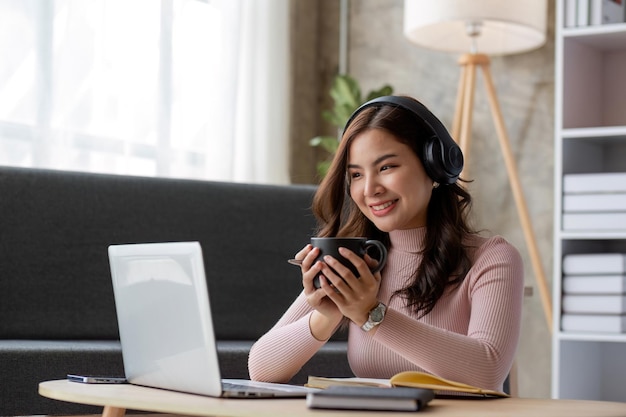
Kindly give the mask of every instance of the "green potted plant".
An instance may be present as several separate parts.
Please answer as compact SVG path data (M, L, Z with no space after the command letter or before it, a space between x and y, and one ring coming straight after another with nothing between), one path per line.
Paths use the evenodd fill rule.
M334 107L330 110L323 110L322 117L331 124L339 129L343 129L350 116L360 105L372 99L382 96L393 94L393 88L389 85L385 85L379 89L371 91L363 98L359 83L349 75L342 74L336 76L329 93L334 101ZM319 136L312 138L309 142L310 146L315 147L320 147L329 153L330 157L325 160L318 163L317 168L318 175L322 178L326 175L332 158L338 147L341 131L337 136Z

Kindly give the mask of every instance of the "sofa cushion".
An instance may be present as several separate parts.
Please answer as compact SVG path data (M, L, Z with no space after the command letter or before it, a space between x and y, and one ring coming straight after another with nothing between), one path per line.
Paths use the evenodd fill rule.
M315 186L276 186L92 174L2 167L0 171L0 275L0 339L118 339L118 333L107 253L109 244L169 241L199 241L202 246L217 338L227 340L255 340L271 327L302 289L299 270L285 262L307 242L315 223L309 209Z

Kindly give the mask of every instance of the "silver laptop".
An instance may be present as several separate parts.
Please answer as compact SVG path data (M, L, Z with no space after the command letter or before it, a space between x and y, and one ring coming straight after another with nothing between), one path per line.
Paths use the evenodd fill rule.
M128 383L216 397L258 398L277 397L305 397L312 389L295 385L264 383L235 379L221 379L212 318L201 248L199 242L172 242L143 244L111 245L108 249L125 373Z

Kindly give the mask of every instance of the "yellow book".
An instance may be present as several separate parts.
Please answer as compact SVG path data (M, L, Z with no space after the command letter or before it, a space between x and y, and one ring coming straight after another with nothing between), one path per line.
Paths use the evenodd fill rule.
M398 387L408 387L428 389L434 390L437 395L453 395L458 394L485 397L509 397L509 395L503 392L481 388L454 381L449 380L426 373L415 371L405 371L395 375L390 379L361 378L355 377L341 378L309 376L306 386L324 389L332 385L357 386Z
M506 393L494 390L485 389L454 381L449 380L426 373L415 371L405 371L394 375L390 380L390 386L422 388L435 390L436 394L445 394L458 393L471 394L475 396L494 397L510 397Z

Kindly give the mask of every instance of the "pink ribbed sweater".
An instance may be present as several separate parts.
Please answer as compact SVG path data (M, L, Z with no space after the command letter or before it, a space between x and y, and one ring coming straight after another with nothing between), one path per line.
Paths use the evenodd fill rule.
M460 286L446 292L429 314L419 319L405 307L403 298L398 297L390 298L394 291L403 287L420 262L425 228L390 232L391 244L387 264L383 270L379 299L389 306L385 318L373 336L350 322L348 341L348 359L355 376L374 378L389 378L400 371L421 370L449 379L485 388L500 390L512 364L519 339L523 290L523 264L518 251L501 237L486 238L472 235L468 242L473 248L469 251L473 266ZM326 342L314 339L309 330L309 317L312 311L302 293L273 327L253 345L249 358L249 372L252 380L287 382Z

